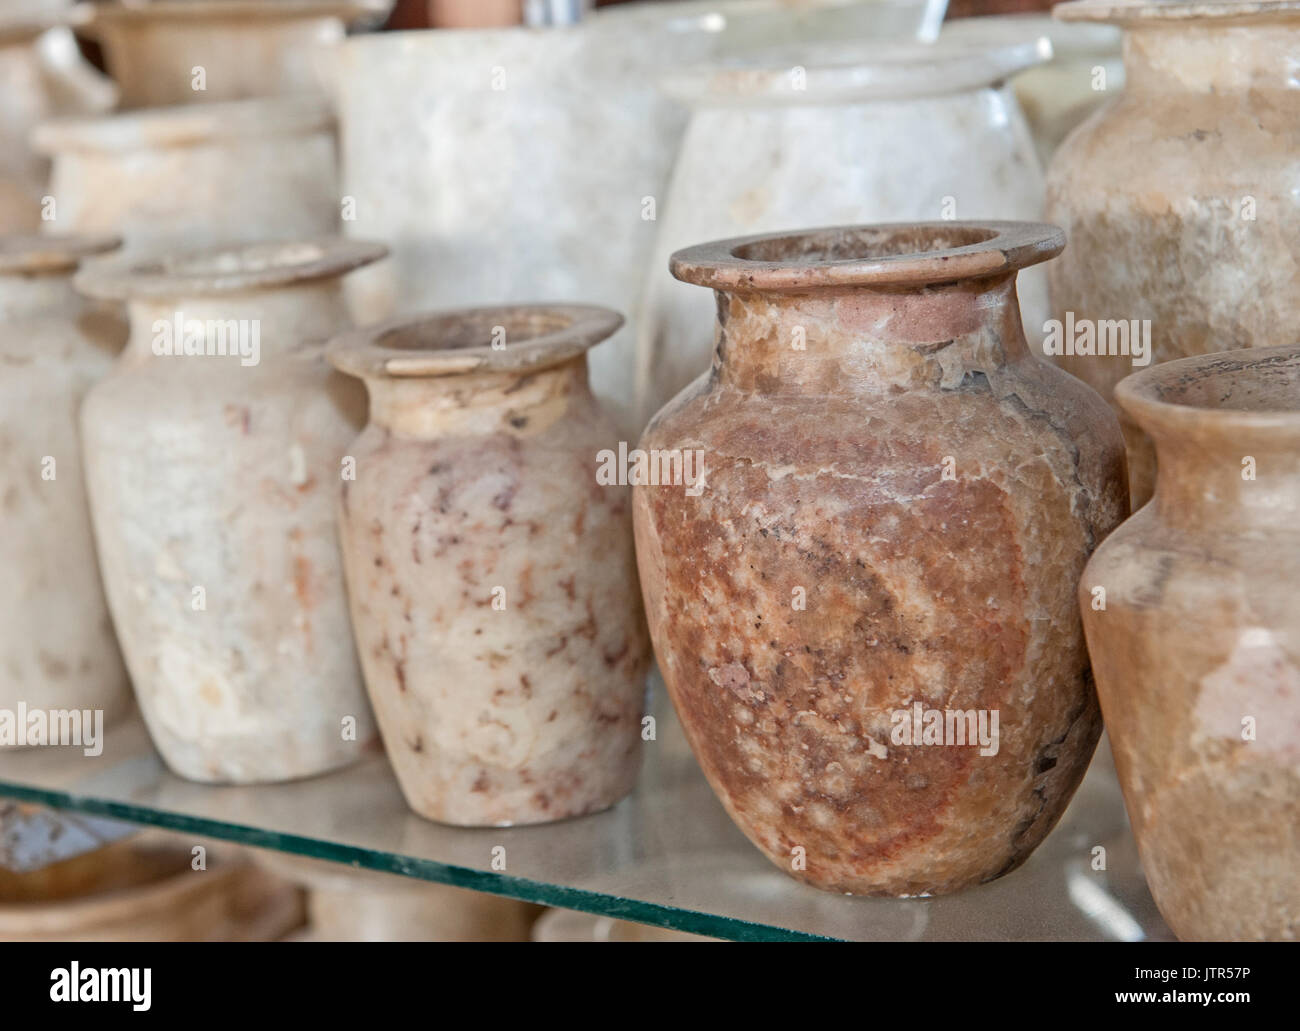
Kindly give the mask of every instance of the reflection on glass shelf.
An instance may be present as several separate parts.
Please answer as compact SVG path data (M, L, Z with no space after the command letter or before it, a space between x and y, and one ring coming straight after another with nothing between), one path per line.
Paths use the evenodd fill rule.
M432 824L408 812L385 760L377 755L348 770L286 785L211 788L171 776L154 751L138 717L108 731L102 756L85 758L78 749L39 748L0 754L0 796L148 824L720 938L747 940L821 937L864 940L1169 939L1143 880L1105 743L1062 822L1022 868L988 885L938 899L880 900L829 895L797 883L769 864L732 824L702 777L657 679L653 688L659 740L649 743L637 792L609 812L555 824L513 829L463 830ZM1093 870L1095 847L1105 848L1105 870Z

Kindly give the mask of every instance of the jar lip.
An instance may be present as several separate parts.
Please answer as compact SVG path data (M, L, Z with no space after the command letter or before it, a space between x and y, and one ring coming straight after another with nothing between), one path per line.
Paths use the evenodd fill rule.
M1066 22L1102 22L1126 27L1197 22L1212 22L1222 25L1246 24L1300 18L1300 0L1070 0L1052 7L1053 16Z
M1186 432L1208 427L1300 430L1300 345L1242 349L1190 356L1151 366L1127 376L1114 388L1116 401L1145 429L1171 428ZM1269 400L1280 395L1292 401L1291 407L1269 406Z
M108 253L121 246L121 237L105 234L0 234L0 274L42 274L72 271L86 258Z
M288 286L341 275L387 256L387 246L376 242L334 237L311 240L275 241L251 244L209 247L198 250L174 252L159 259L135 263L109 262L85 269L73 281L79 291L93 298L115 300L217 295Z
M898 43L885 40L772 48L669 72L660 79L661 88L672 97L697 106L798 105L836 104L952 94L991 87L1019 72L1052 59L1052 43L1045 33L1017 40L1001 41L940 37L935 43Z
M625 323L621 313L597 305L539 302L442 310L402 316L340 334L327 347L327 357L340 371L362 378L428 378L487 372L530 373L572 360L615 333ZM499 339L501 347L492 346Z
M325 98L309 94L290 95L134 110L99 116L58 118L37 125L30 136L33 148L49 156L68 151L107 153L202 145L229 138L304 135L333 128L335 118Z
M76 6L93 8L85 15L91 32L100 24L113 23L157 24L163 22L199 25L220 20L284 21L314 18L338 18L348 22L363 17L384 13L389 5L383 0L275 0L274 4L259 0L151 0L147 2L115 1L107 3L84 3Z
M1063 251L1066 237L1062 229L1046 223L1011 221L941 221L885 223L831 227L754 235L710 242L679 250L670 257L670 271L678 280L723 291L802 291L849 286L886 287L930 285L1006 274L1049 259Z

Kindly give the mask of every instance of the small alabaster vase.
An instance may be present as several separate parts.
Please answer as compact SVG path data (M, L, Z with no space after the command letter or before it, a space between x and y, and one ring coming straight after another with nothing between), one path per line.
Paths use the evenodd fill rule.
M1078 591L1097 687L1142 865L1156 904L1180 939L1295 939L1300 936L1300 521L1300 347L1235 350L1180 359L1136 373L1117 386L1116 399L1153 442L1159 469L1152 501L1111 535L1088 565Z
M331 345L331 358L339 368L364 380L371 396L370 423L352 446L356 478L342 483L340 521L353 623L367 686L395 772L411 809L427 818L459 825L511 825L556 820L608 808L631 790L639 767L645 680L650 653L637 586L628 487L598 481L598 457L616 446L617 433L588 387L586 351L618 330L621 316L602 308L556 305L482 308L401 319L349 334Z
M1029 352L1022 329L1015 285L1018 270L1058 254L1065 242L1058 228L1041 224L955 221L811 230L704 244L673 255L675 277L716 291L718 318L712 367L656 416L639 445L652 456L694 453L703 473L690 490L662 483L633 490L637 553L651 635L668 689L704 773L735 822L773 862L800 880L836 892L892 896L940 894L993 879L1019 866L1056 823L1088 765L1101 728L1074 591L1090 551L1126 514L1123 445L1115 418L1095 392Z
M11 735L0 728L0 747L53 743L45 733L33 741L31 716L40 710L49 728L49 710L79 710L78 726L94 737L95 725L85 726L86 718L108 722L130 707L130 692L100 580L84 486L77 411L87 390L108 372L127 335L123 321L93 309L73 290L73 276L81 260L115 249L113 238L44 236L0 236L0 441L0 526L0 697L0 709L9 714Z
M88 486L100 559L113 617L147 727L163 759L177 773L192 780L233 783L276 781L311 775L352 763L378 744L349 628L334 502L347 445L364 421L365 397L351 380L336 373L324 358L324 341L348 324L339 280L348 270L384 255L383 246L336 239L201 252L125 267L100 263L79 273L77 287L93 297L127 302L130 339L113 372L91 391L81 412Z
M1146 364L1239 347L1273 346L1280 329L1300 322L1300 269L1293 256L1300 231L1300 92L1295 87L1295 68L1300 59L1300 6L1291 0L1248 2L1117 2L1082 0L1053 9L1059 19L1113 23L1123 28L1125 87L1103 108L1071 134L1056 153L1048 173L1046 217L1065 228L1071 247L1047 269L1053 320L1067 331L1052 349L1053 360L1113 401L1115 384ZM1156 474L1152 440L1116 405L1126 437L1133 508L1150 500Z

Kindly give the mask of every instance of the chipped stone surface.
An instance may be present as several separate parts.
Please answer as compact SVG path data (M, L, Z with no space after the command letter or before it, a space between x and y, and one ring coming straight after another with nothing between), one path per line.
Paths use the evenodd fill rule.
M1300 499L1300 350L1291 347L1245 350L1178 361L1149 370L1122 383L1117 394L1137 425L1153 436L1159 464L1154 500L1108 538L1087 566L1079 592L1100 698L1144 871L1161 913L1180 939L1300 939L1300 599L1300 551L1296 521ZM1242 455L1257 459L1257 479L1242 478ZM1105 610L1091 605L1095 589L1105 588Z
M127 335L122 321L95 311L73 291L72 278L80 259L114 248L113 239L0 236L0 527L0 570L0 708L14 712L21 701L30 709L102 709L107 724L130 707L130 693L99 576L84 486L76 410L87 390L108 372Z
M635 488L634 505L638 556L652 638L671 696L704 772L733 819L779 867L821 888L848 893L897 896L944 893L994 878L1018 866L1055 824L1088 764L1101 727L1073 591L1089 551L1125 514L1122 443L1114 420L1097 394L1031 355L1020 332L1014 270L1060 251L1059 230L1023 224L936 223L772 237L693 248L674 256L674 274L718 289L719 326L713 368L658 415L640 446L704 448L708 487L698 499L670 487ZM995 756L962 746L914 747L894 744L891 713L920 701L927 708L1000 710L1000 742ZM802 327L806 350L790 346ZM807 869L791 868L802 847Z
M192 780L237 783L276 781L317 774L360 759L378 743L350 633L334 510L342 456L364 418L364 398L355 383L331 370L323 355L322 341L347 323L339 279L348 269L384 254L382 246L341 241L295 246L261 245L146 264L121 272L101 267L81 273L77 286L94 296L127 301L132 332L114 372L91 391L82 410L88 489L110 606L141 709L158 752L175 772ZM171 321L179 311L188 320L260 320L260 364L244 366L238 357L156 355L156 320ZM347 719L355 720L355 735L344 735ZM196 588L203 589L203 606L196 609Z
M1294 190L1300 146L1300 95L1290 86L1300 38L1297 14L1267 3L1217 5L1218 15L1197 16L1192 3L1115 7L1113 20L1125 22L1126 90L1072 134L1058 150L1048 174L1046 217L1066 229L1070 248L1047 269L1054 318L1072 310L1077 319L1150 319L1154 362L1242 347L1273 346L1300 315L1300 268L1293 243L1300 231L1300 211ZM1135 369L1128 357L1068 356L1054 360L1111 400L1118 381ZM1151 441L1120 411L1128 447L1133 506L1138 508L1150 498L1156 473ZM1064 10L1097 7L1099 19L1112 5L1068 4ZM1256 21L1239 25L1233 17L1248 14Z
M585 349L614 332L622 320L604 309L555 306L483 309L396 321L337 340L330 353L338 367L367 379L372 420L352 447L357 479L342 486L340 519L353 621L367 685L394 769L409 805L423 817L460 825L507 825L552 821L608 808L631 790L639 767L641 723L649 648L636 581L628 487L597 484L597 451L617 444L617 433L588 388ZM490 348L495 326L505 328L504 350Z

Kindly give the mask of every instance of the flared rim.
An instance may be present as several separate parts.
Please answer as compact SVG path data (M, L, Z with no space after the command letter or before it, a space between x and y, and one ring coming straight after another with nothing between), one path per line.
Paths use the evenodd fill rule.
M171 254L158 259L126 265L116 263L85 269L76 276L75 285L80 292L99 299L120 300L167 297L211 295L282 287L340 275L387 256L387 246L376 242L339 238L281 241L211 248Z
M6 234L0 236L0 274L37 274L74 270L84 259L109 253L121 246L121 237L105 234Z
M1065 248L1065 233L1058 227L1045 223L1006 221L939 221L887 223L832 227L748 236L710 242L679 250L671 256L669 266L674 277L685 282L725 291L795 291L852 286L913 286L989 277L1012 272L1052 258Z
M1300 18L1300 0L1216 0L1209 2L1178 0L1072 0L1052 7L1053 16L1065 22L1100 22L1126 27L1197 22L1211 22L1224 25L1247 24Z
M612 309L591 305L542 302L445 310L397 318L344 333L332 340L326 354L340 371L363 378L430 378L481 372L530 372L571 360L612 335L624 324L623 316Z

